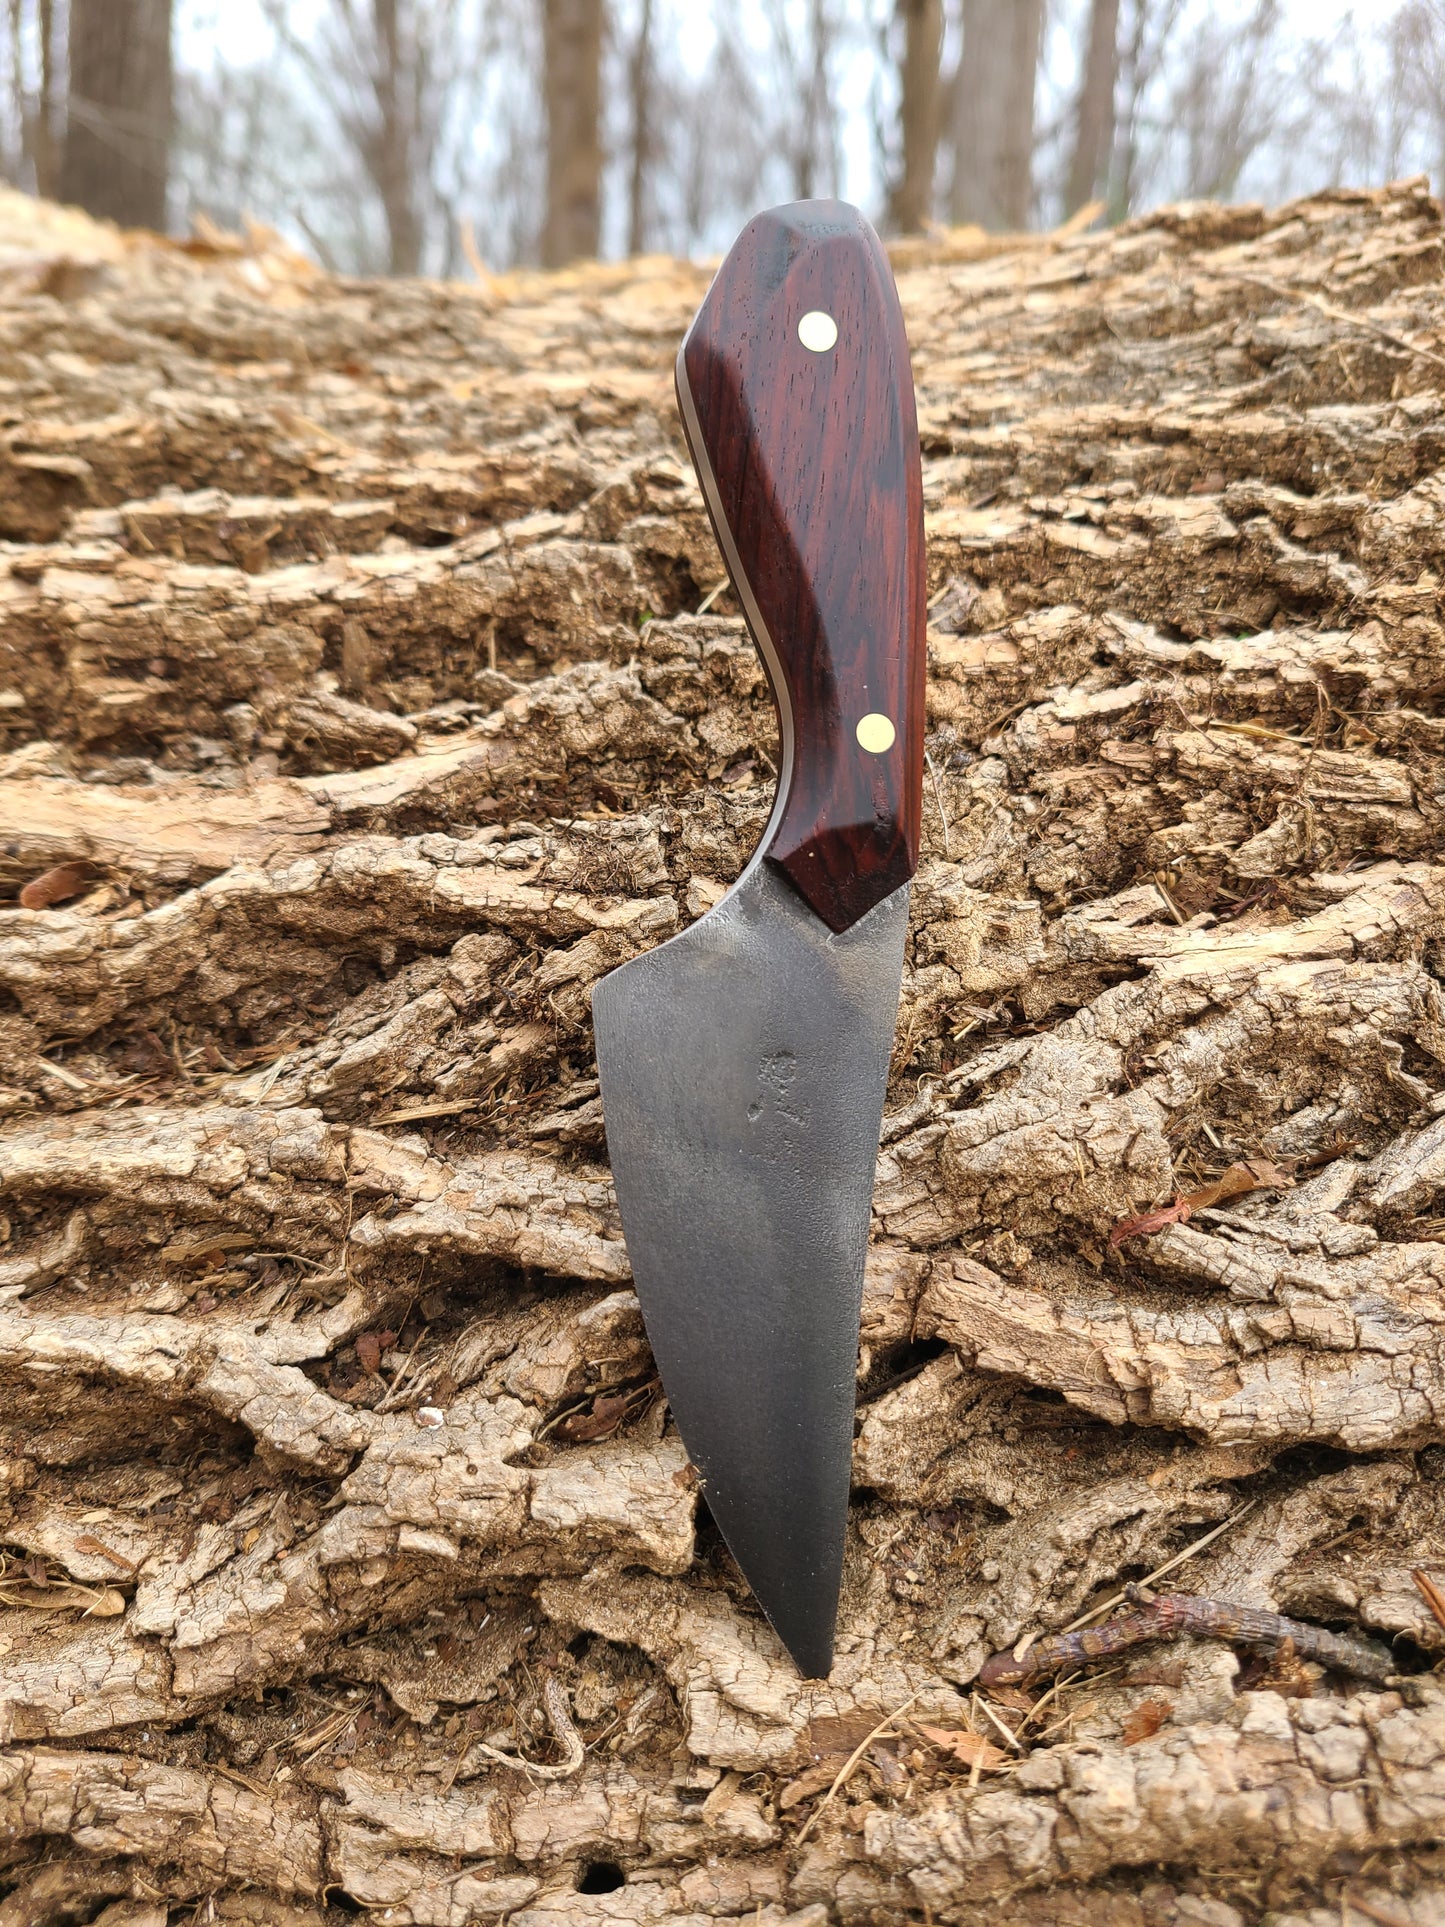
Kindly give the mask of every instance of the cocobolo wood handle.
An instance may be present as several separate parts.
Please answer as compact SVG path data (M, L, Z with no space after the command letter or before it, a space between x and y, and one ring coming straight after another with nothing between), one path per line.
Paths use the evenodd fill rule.
M926 598L920 457L909 352L892 273L878 237L856 208L817 199L783 206L752 219L727 256L678 352L678 402L722 553L772 681L784 747L779 794L762 849L831 929L844 931L911 877L917 865L923 760Z

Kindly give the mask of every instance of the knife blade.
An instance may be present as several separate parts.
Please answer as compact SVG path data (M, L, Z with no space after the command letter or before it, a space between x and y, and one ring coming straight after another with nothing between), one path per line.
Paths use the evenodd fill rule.
M877 236L856 208L823 200L794 203L756 216L730 250L683 341L676 363L679 407L716 536L774 692L782 747L777 798L764 836L734 888L687 931L608 974L594 989L593 1012L607 1142L634 1279L664 1388L713 1517L765 1613L805 1677L830 1671L846 1529L860 1307L875 1169L921 818L926 600L920 456L907 340L890 268Z

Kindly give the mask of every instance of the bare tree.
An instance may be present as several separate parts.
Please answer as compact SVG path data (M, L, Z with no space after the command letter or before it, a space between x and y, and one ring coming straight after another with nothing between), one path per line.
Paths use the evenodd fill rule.
M1408 0L1391 22L1393 72L1399 75L1400 92L1416 119L1419 150L1429 164L1437 195L1445 193L1445 0Z
M953 177L948 211L955 222L974 222L993 230L1024 227L1031 214L1035 120L1034 101L1042 38L1044 0L963 0L963 45L952 87Z
M68 31L68 82L64 149L58 173L59 196L96 215L126 224L164 228L167 215L168 158L173 118L173 84L171 0L70 0ZM36 172L51 170L49 151L37 159ZM47 26L53 35L53 15L47 11ZM46 119L46 140L53 123Z
M901 166L889 194L888 223L896 232L921 232L932 211L942 94L940 70L944 22L942 0L897 0L897 12L903 33L900 86Z
M1445 4L1440 0L1406 0L1384 23L1367 25L1355 16L1347 16L1333 36L1307 44L1300 83L1307 103L1307 117L1299 147L1313 178L1334 182L1395 178L1423 164L1435 174L1437 192L1445 182Z
M1271 56L1281 17L1280 0L1260 0L1246 20L1225 26L1213 18L1202 21L1181 50L1167 98L1165 126L1184 151L1181 185L1188 196L1227 199L1233 195L1244 167L1272 133L1279 121L1284 90L1276 83Z
M841 140L839 111L834 82L835 58L842 32L842 22L827 0L807 0L802 35L796 34L788 0L765 0L764 13L769 32L768 59L776 90L771 126L774 149L791 176L791 193L800 200L837 192L841 170Z
M386 219L390 248L389 270L395 274L416 274L421 264L423 221L418 202L418 147L423 137L421 119L429 86L431 64L439 50L431 46L407 0L372 0L369 32L356 32L363 17L347 8L342 12L366 87L358 90L355 107L341 119L379 194Z
M541 0L543 31L543 94L547 131L547 205L541 240L542 264L553 267L597 254L600 240L602 161L601 122L601 70L603 38L603 0Z
M436 117L438 30L446 26L447 0L334 0L313 36L304 37L295 29L287 0L265 0L266 12L279 39L304 70L379 199L386 235L384 269L397 275L420 272L426 221L422 201L430 182L437 123Z
M1151 89L1160 76L1185 0L1130 0L1119 46L1120 83L1115 98L1120 104L1116 123L1113 159L1110 172L1110 218L1118 222L1135 209L1141 181L1150 172L1151 142L1146 107Z
M12 124L4 129L5 174L13 181L49 198L57 195L64 138L64 52L63 15L54 0L9 0L7 56Z
M763 183L771 168L779 177L779 193L788 193L791 162L775 153L771 107L764 93L759 64L743 40L736 13L724 0L715 17L715 40L711 56L702 75L695 80L675 70L670 77L665 158L661 153L654 179L658 199L670 207L669 243L680 251L726 246L745 218L770 196Z
M654 44L655 19L654 0L641 0L641 10L628 61L628 94L630 113L630 144L627 207L628 211L627 252L634 257L645 250L648 228L650 175L656 158L656 68Z
M1064 198L1064 213L1069 216L1106 191L1114 132L1114 99L1118 76L1118 32L1120 0L1091 0L1084 62L1074 115L1074 137Z
M278 133L289 160L306 164L280 192L289 203L284 210L323 256L342 259L362 272L418 273L429 267L449 272L458 262L458 225L475 176L476 99L493 52L472 0L331 0L304 31L289 0L261 0L284 60L283 69L252 71L249 118L261 118ZM241 175L253 172L243 157L236 157ZM278 119L290 115L294 125L277 129ZM300 79L290 86L287 67Z

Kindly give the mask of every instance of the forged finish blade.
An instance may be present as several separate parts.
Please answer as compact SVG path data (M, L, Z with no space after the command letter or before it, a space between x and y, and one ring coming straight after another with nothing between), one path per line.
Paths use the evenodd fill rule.
M595 987L593 1009L609 1151L635 1282L664 1387L712 1513L767 1616L806 1677L829 1672L849 1493L858 1327L874 1172L901 978L909 889L904 884L844 933L833 934L768 863L754 862L725 899L685 932L610 974Z

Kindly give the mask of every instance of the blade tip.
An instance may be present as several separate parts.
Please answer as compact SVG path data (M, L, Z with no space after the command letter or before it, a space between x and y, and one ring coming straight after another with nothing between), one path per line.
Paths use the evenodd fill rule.
M783 1642L800 1676L806 1680L824 1681L830 1676L834 1659L834 1642L831 1630L825 1635L812 1635L794 1639L784 1638Z

